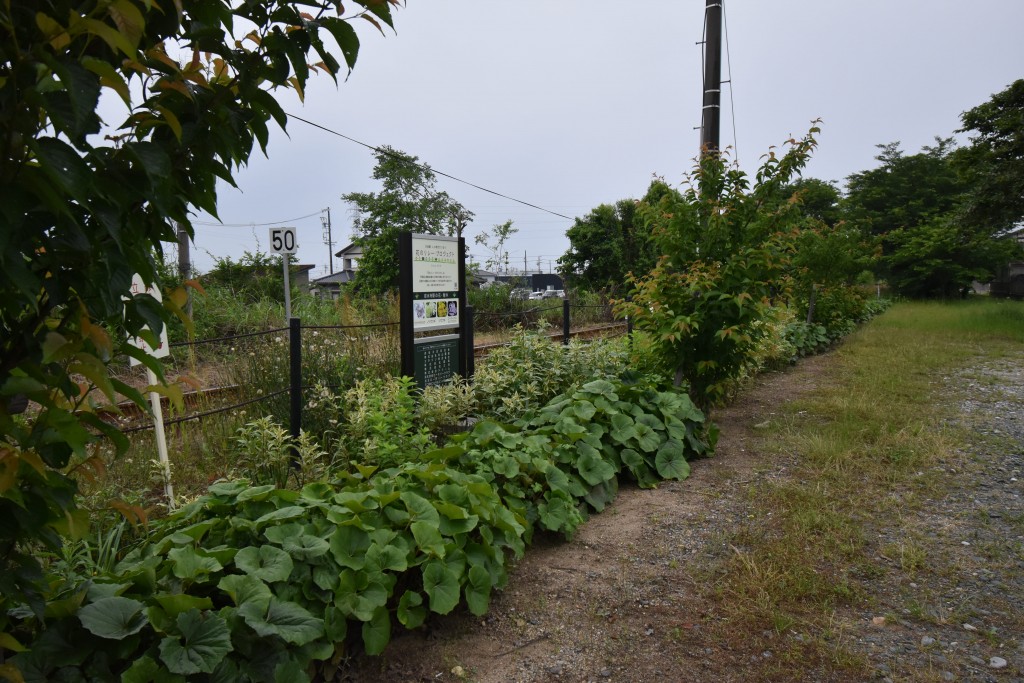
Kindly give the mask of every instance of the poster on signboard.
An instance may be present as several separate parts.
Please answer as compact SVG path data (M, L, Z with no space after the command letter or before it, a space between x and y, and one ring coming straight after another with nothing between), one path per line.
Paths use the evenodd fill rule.
M459 257L457 240L415 235L412 240L412 290L413 326L416 330L457 328L459 324Z

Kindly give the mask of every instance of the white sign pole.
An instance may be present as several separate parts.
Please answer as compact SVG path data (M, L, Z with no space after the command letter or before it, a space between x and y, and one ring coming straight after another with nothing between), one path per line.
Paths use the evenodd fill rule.
M175 503L165 432L162 410L161 397L157 392L151 390L149 394L154 420L154 430L156 438L159 460L163 470L165 486L165 491L168 501L168 507L173 510ZM147 375L150 385L156 385L157 378L153 370L147 367Z
M283 262L285 309L286 324L291 317L291 303L289 273L289 255L297 251L296 232L295 227L274 227L269 229L269 237L271 253L281 254Z
M154 420L154 431L156 439L159 461L163 470L165 489L169 508L173 509L175 505L168 452L162 412L161 396L156 392L152 390L149 394ZM142 338L130 338L129 343L157 358L162 358L169 355L169 350L166 325L164 326L159 340L159 346L155 349L151 347ZM134 274L131 291L133 296L146 293L162 302L162 297L159 288L146 286L140 275ZM150 386L156 385L158 380L154 372L147 365L147 379ZM133 366L140 363L132 357L129 362Z

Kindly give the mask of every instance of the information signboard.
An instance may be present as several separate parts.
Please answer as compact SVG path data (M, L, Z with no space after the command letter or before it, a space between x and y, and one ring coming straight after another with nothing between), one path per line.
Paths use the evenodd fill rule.
M415 344L414 355L414 376L417 386L423 387L440 385L450 382L453 377L459 374L459 340L458 335L446 335L442 337L437 337L421 340Z
M413 326L415 330L458 328L460 311L459 292L459 253L457 241L430 236L412 235L412 290Z
M403 375L413 377L419 387L443 384L460 375L466 376L468 364L465 357L467 347L464 341L463 321L468 320L463 311L466 304L464 239L455 237L403 233L399 238L400 306ZM455 334L428 336L423 334L442 330L456 330Z

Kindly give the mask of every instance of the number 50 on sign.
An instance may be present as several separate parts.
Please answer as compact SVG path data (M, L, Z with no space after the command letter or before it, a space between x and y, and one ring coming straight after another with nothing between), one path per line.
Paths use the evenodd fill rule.
M297 251L296 234L296 229L293 227L276 227L269 230L270 249L271 253L280 254L293 254Z

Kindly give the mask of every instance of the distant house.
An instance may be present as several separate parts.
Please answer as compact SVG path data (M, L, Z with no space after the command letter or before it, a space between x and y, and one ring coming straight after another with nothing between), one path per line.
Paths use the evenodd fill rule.
M335 299L339 298L342 286L352 281L358 268L358 262L363 254L362 246L352 243L335 253L335 257L341 259L341 269L329 275L313 280L312 285L318 295Z
M526 288L532 291L543 291L549 289L560 290L564 290L564 282L560 275L552 273L531 273L533 274L521 275L497 276L498 281L507 283L513 287L520 288Z
M291 267L289 276L291 280L290 285L303 291L309 291L310 287L310 273L316 266L312 264L299 264Z

